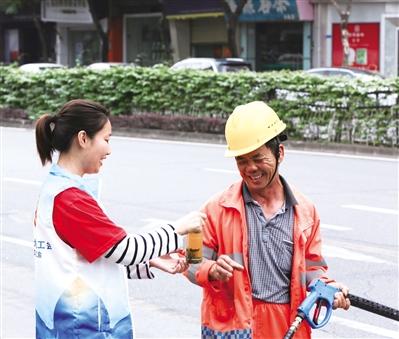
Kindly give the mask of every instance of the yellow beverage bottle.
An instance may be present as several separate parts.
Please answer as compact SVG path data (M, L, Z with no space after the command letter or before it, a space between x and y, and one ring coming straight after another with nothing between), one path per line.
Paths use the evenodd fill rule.
M187 238L186 259L189 264L196 264L201 262L202 260L202 232L197 232L199 233L188 233Z

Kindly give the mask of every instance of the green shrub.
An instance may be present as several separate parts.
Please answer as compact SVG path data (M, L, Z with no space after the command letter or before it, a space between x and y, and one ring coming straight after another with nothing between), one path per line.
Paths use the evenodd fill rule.
M277 71L257 73L251 72L222 74L200 71L172 71L165 67L148 68L144 67L121 67L99 72L80 68L47 70L39 73L32 74L21 72L16 66L0 66L0 107L24 109L33 120L44 113L54 112L66 101L76 98L84 98L98 101L110 108L113 115L133 115L147 113L169 116L187 115L193 117L206 117L225 119L237 105L256 100L263 100L276 110L281 118L287 123L289 134L301 139L317 139L341 142L357 142L377 144L398 145L397 127L398 123L398 103L386 101L387 96L391 98L399 93L399 78L366 82L314 77L299 71Z

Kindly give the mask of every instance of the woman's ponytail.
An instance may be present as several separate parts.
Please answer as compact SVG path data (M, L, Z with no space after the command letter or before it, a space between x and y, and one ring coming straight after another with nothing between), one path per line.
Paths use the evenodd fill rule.
M37 150L43 166L49 161L51 164L54 147L52 143L52 136L55 125L55 117L48 114L45 114L38 119L35 126L36 142Z
M55 115L46 114L40 117L36 123L36 145L43 167L47 162L51 162L54 151L59 151L61 153L69 151L73 141L79 131L85 131L89 138L93 138L97 132L101 130L108 121L109 112L105 107L98 103L93 101L82 99L76 99L70 101L63 105Z

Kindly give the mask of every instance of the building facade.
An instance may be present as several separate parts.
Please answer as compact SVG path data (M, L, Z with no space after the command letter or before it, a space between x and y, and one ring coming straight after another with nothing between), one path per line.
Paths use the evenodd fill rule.
M40 3L32 3L27 6L22 8L14 14L5 14L5 2L0 1L0 63L5 63L7 64L15 62L20 64L39 61L44 62L54 61L56 53L54 46L56 35L54 24L50 23L44 23L40 21Z
M225 8L222 0L116 0L110 1L98 0L96 13L107 36L109 45L108 61L133 62L145 66L150 66L161 62L172 63L187 57L231 57L228 44ZM239 48L239 56L250 62L256 71L287 69L306 69L314 67L342 65L343 56L339 13L330 0L248 0L238 20L236 31L236 41ZM399 0L352 0L351 12L348 20L349 40L349 64L355 67L378 71L387 76L399 76ZM53 28L47 39L53 42L53 60L69 66L84 65L101 60L101 41L92 19L87 0L41 0L41 18L47 27ZM23 14L18 17L3 16L0 25L0 62L8 63L13 61L24 62L42 61L37 54L39 50L32 45L37 45L38 38L33 27L32 18ZM238 0L226 0L231 10L235 10ZM338 0L341 7L347 2Z
M388 77L398 76L399 68L399 0L352 0L351 12L348 20L349 42L349 64L355 67L377 71ZM330 0L313 0L314 10L313 37L313 48L312 55L313 67L332 66L339 66L342 60L342 48L340 26L340 17L337 10L332 4Z

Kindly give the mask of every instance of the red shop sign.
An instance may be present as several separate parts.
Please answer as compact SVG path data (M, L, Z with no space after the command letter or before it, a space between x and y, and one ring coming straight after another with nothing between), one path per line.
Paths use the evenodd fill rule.
M350 50L349 55L349 65L358 68L371 70L375 71L379 69L379 23L348 23L349 41ZM343 51L341 37L341 31L340 24L333 24L333 33L332 60L333 66L342 66L343 60Z

